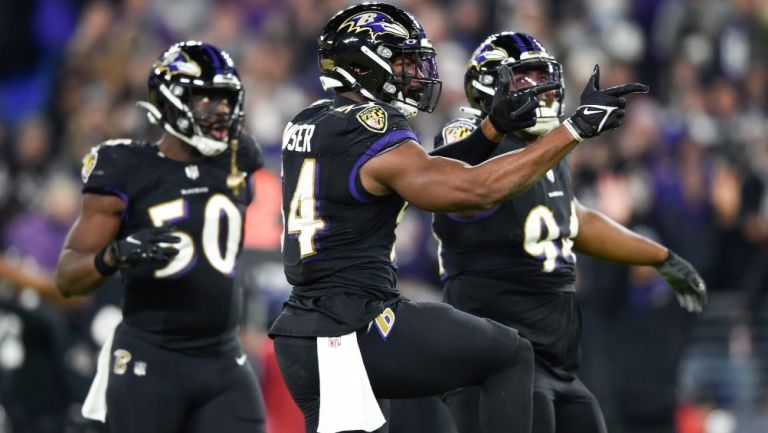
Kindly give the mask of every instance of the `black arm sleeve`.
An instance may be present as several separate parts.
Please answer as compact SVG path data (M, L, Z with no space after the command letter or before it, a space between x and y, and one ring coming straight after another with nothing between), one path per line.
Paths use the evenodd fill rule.
M465 138L445 146L438 146L438 141L442 144L442 140L436 140L435 149L428 153L433 156L439 156L459 160L471 165L476 165L485 161L495 150L498 144L487 138L482 132L482 128L478 127L470 135Z

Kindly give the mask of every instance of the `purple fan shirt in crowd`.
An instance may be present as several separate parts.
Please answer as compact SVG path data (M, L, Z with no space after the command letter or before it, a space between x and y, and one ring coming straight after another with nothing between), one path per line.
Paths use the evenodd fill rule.
M39 214L28 212L19 215L8 224L3 231L3 245L5 249L15 249L23 256L33 258L41 268L51 272L55 269L59 254L63 245L70 223L63 224Z

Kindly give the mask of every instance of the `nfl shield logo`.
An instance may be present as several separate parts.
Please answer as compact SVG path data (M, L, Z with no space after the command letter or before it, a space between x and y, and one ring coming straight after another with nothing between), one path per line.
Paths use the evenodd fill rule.
M185 167L185 172L188 178L194 180L198 178L199 176L199 170L197 166L195 165L189 165Z
M377 105L372 105L358 112L356 117L367 129L374 132L381 133L385 131L387 127L387 113L383 108Z

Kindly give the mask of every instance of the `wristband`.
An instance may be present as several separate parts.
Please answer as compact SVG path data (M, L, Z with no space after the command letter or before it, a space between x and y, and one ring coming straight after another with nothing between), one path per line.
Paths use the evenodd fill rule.
M573 124L571 118L564 120L563 124L575 140L579 143L583 142L584 140L577 131Z
M104 247L100 250L96 254L94 258L94 265L96 269L102 276L107 277L112 275L116 273L119 267L114 266L110 266L105 263L104 258L104 254L111 246L111 244Z

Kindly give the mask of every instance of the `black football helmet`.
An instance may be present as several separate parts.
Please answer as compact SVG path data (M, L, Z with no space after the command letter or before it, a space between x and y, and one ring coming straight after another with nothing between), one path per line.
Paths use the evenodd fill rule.
M539 41L526 33L514 32L502 32L490 36L473 52L465 74L465 91L471 107L485 114L489 112L499 77L498 68L502 63L508 66L512 73L512 88L518 90L549 82L561 83L561 88L539 95L540 106L537 110L537 123L524 131L536 135L543 135L556 127L563 110L564 84L561 66Z
M421 25L412 15L392 5L381 3L362 3L348 8L336 14L324 27L318 40L319 54L320 80L325 90L333 89L337 92L354 91L369 100L381 101L391 104L408 117L413 117L418 111L433 112L439 99L442 84L438 77L436 54Z
M149 102L140 101L137 105L147 110L149 121L192 146L205 156L213 156L221 153L227 148L229 139L237 137L242 124L244 92L237 72L231 58L226 52L206 43L194 41L187 41L174 44L154 63L148 79ZM226 102L229 108L229 115L225 116L215 113L215 107L210 107L203 113L195 113L191 104L193 96L207 96Z

